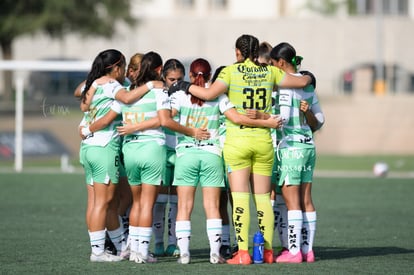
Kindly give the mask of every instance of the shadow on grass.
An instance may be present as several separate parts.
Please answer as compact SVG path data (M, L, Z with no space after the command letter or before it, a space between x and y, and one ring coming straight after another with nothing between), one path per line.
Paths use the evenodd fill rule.
M196 249L192 249L190 248L191 259L191 263L194 264L195 264L199 263L204 264L207 262L209 262L210 252L209 248ZM178 258L165 256L167 257L157 257L159 263L160 262L176 262Z
M322 260L336 259L351 258L365 257L374 256L383 256L388 255L407 254L414 253L414 249L409 249L397 247L357 247L353 248L337 247L316 247L314 248L316 256Z

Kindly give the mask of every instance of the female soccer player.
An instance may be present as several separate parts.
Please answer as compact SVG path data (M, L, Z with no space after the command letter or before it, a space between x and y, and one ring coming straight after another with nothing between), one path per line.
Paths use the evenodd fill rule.
M248 252L250 217L250 192L252 192L254 201L256 205L259 228L264 233L265 245L264 259L266 263L273 263L273 257L272 245L274 222L274 216L270 200L270 179L273 163L273 147L269 128L246 127L226 120L226 138L224 146L224 154L233 201L233 217L239 250L232 259L226 261L230 264L251 264L251 258ZM208 88L188 84L184 82L178 83L174 89L183 89L204 100L211 100L224 93L228 92L228 96L232 104L236 106L237 111L243 114L246 113L246 109L255 109L267 114L271 114L271 95L276 85L280 87L305 87L310 81L310 77L304 76L300 77L287 74L276 68L265 64L261 64L257 61L258 57L259 42L256 37L249 35L242 35L236 40L235 49L237 63L224 68L215 82Z
M280 160L279 168L280 172L279 186L281 186L283 197L287 207L288 239L288 252L282 253L274 260L279 263L299 263L303 261L314 262L314 254L312 248L316 225L316 212L312 201L311 190L314 167L316 158L312 130L306 120L310 120L315 131L324 124L324 117L319 105L317 97L314 91L314 86L310 85L303 89L279 89L279 98L280 113L284 126L279 130L281 138L278 145ZM271 57L274 65L292 75L300 75L297 71L298 58L295 49L289 44L284 42L279 44L271 50ZM307 109L306 104L312 107ZM309 114L311 109L313 114Z
M258 119L250 119L246 116L239 114L229 100L225 94L216 99L205 101L183 91L178 91L171 96L171 105L179 114L181 124L203 129L210 134L207 140L199 140L186 136L179 136L177 148L177 158L174 183L177 187L178 197L178 209L176 230L180 254L179 263L186 264L190 262L189 241L191 230L190 216L193 208L195 190L198 183L203 187L203 199L207 220L207 231L210 242L210 263L223 263L224 259L219 254L222 230L222 221L220 217L219 204L221 189L224 185L224 173L219 131L220 123L219 119L222 113L232 122L249 127L278 127L279 122L272 118L266 120ZM209 63L203 59L197 59L190 65L190 78L196 87L204 87L210 78L211 70Z
M177 143L175 132L168 129L169 128L164 128L166 136L167 158L167 163L163 185L160 189L153 211L153 230L155 242L155 248L154 252L155 256L162 256L164 255L178 257L179 255L179 250L177 246L177 242L175 230L177 211L177 196L176 187L172 185L173 183L174 171L176 156L175 148ZM183 79L185 75L185 69L183 64L177 59L170 59L165 62L162 72L162 77L167 89L174 83ZM165 214L167 203L169 206L167 219L168 225L168 246L164 251L164 240Z
M124 125L117 127L120 134L124 136L123 150L125 167L133 198L129 221L130 251L130 261L134 261L137 263L144 263L157 261L149 253L149 246L152 234L152 222L153 208L162 180L165 169L166 163L165 135L161 127L157 114L161 109L169 109L168 94L162 89L152 89L139 100L131 104L121 104L119 109L122 113L123 121ZM155 80L159 81L162 68L162 58L158 53L152 52L148 52L143 57L141 63L141 68L136 80L136 84L139 85ZM143 124L149 125L143 128Z
M117 212L118 202L114 197L117 183L118 183L119 151L120 140L114 126L119 122L116 114L108 118L112 104L116 98L125 102L137 100L148 91L147 85L154 86L152 82L129 92L119 83L124 81L125 73L125 58L118 50L110 49L98 54L93 63L81 96L81 109L86 111L81 129L82 135L86 138L81 142L80 155L80 161L85 170L88 194L88 204L86 214L86 221L88 226L92 248L91 261L116 261L121 259L104 252L105 232L105 227L119 253L125 250L122 234L122 229L119 224ZM104 125L92 125L99 121Z

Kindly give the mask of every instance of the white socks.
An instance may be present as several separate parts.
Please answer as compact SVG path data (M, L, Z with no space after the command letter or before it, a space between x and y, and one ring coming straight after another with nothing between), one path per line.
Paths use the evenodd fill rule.
M138 227L139 229L139 245L138 250L144 258L147 258L149 253L149 247L151 239L152 233L152 227Z
M109 231L107 231L110 238L116 249L118 253L118 254L126 249L126 242L127 244L125 237L123 233L123 227L122 223L121 223L119 228L115 230Z
M106 235L105 230L101 230L99 231L89 232L90 241L91 245L92 253L96 255L100 255L100 254L104 253L105 245L105 239Z
M288 220L288 238L289 252L294 255L296 255L301 249L301 240L302 228L303 220L302 211L300 210L292 210L287 212Z
M190 256L189 247L191 235L191 222L189 221L177 221L176 224L176 230L177 244L179 248L181 256L186 254Z
M313 249L313 243L316 230L316 222L317 218L315 210L314 212L303 212L303 219L302 240L302 244L301 248L302 252L306 254Z
M210 247L210 256L214 254L219 255L220 255L220 249L222 242L222 220L220 219L207 219L206 224L207 233L209 241Z

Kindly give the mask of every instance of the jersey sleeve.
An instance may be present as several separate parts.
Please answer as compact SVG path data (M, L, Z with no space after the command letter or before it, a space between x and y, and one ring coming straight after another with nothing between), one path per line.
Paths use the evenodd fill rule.
M218 75L217 80L221 81L227 85L228 87L231 81L231 76L232 66L228 66L224 68L223 68L219 74L219 77Z
M290 117L290 113L292 105L292 102L293 90L289 89L281 89L279 92L279 97L280 115L281 117L284 125L286 125L289 121Z
M114 100L111 106L111 110L112 110L117 113L120 114L122 111L121 105L118 101Z
M218 99L219 101L219 108L221 113L223 114L228 110L235 107L230 101L227 95L225 94L221 95L220 95Z
M174 93L170 96L170 101L171 109L176 109L174 110L180 111L181 103L181 99L183 95L185 93L182 91L178 91Z
M156 92L156 97L157 111L160 110L166 109L170 110L171 109L170 102L168 95L163 89L157 89Z
M115 98L117 93L122 89L124 89L124 88L118 81L114 81L110 84L114 87L112 87L112 92L111 96L114 100Z

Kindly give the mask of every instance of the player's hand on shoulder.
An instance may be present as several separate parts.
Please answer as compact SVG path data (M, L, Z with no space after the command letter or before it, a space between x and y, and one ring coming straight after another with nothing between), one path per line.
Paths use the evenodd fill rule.
M181 90L186 92L187 94L189 91L189 89L192 84L189 82L181 80L182 81L178 81L172 85L170 87L168 91L169 95L170 95L176 92Z

